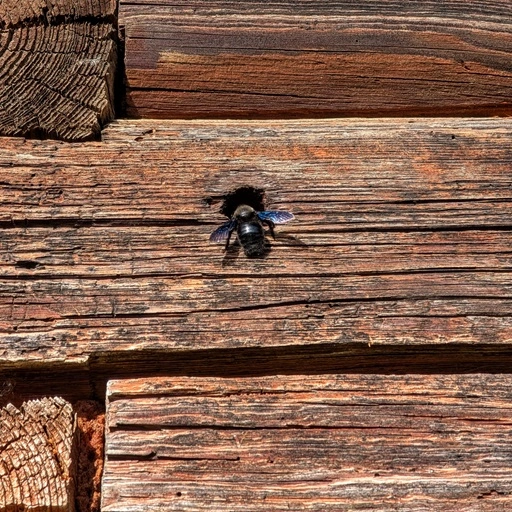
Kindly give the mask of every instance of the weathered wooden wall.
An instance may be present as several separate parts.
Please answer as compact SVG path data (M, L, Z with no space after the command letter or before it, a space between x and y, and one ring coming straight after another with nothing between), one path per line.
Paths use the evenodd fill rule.
M120 0L119 19L125 42L126 105L128 116L150 118L315 117L334 116L481 115L508 114L512 112L512 12L510 3L484 0L465 2L386 1L378 0L359 2L344 0L317 2L273 1L186 1L162 0L151 2Z
M117 61L127 90L118 83L115 100L131 117L180 118L184 120L117 121L102 132L102 141L77 143L2 137L0 150L0 405L42 395L104 400L107 380L142 375L147 383L111 383L104 510L158 509L163 502L180 510L235 509L242 500L255 503L254 510L363 508L371 511L383 503L406 510L510 510L509 375L512 362L511 197L512 121L504 116L511 114L511 9L507 2L390 2L188 1L148 0L119 2L119 21L113 1L90 2L10 0L0 5L0 128L1 134L52 137L74 141L94 138L113 113L114 68ZM279 227L268 256L250 261L235 245L226 252L207 241L210 233L226 219L219 211L226 193L247 185L265 192L265 206L293 211L296 221ZM78 511L97 511L101 452L101 410L83 414L76 501ZM241 430L247 446L230 442ZM118 20L122 45L116 49ZM479 120L447 116L488 116ZM26 506L19 499L7 508ZM168 380L147 380L163 374Z

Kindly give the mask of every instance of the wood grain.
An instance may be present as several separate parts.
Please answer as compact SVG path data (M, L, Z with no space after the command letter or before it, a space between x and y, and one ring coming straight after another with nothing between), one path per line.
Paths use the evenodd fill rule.
M437 510L506 510L510 505L510 451L507 447L511 416L510 375L356 375L276 376L254 379L189 378L185 377L110 381L107 396L106 464L103 483L102 510L110 512L125 510L207 510L214 504L215 510L400 510L404 511Z
M3 228L0 241L0 348L2 369L12 371L47 366L94 370L107 376L140 371L244 372L307 368L311 357L319 368L374 368L400 360L401 372L410 365L428 372L434 368L498 371L509 365L512 333L511 231L511 120L409 120L360 121L328 120L253 122L238 121L182 122L118 121L104 132L104 141L70 145L53 141L28 141L6 138L0 142L0 165L10 170L1 180L0 218ZM244 183L266 190L268 207L291 210L297 221L279 227L268 258L249 260L234 246L225 254L221 245L208 244L209 234L226 219L218 213L223 195ZM76 380L89 390L87 375Z
M74 512L76 456L78 442L75 417L71 405L60 398L44 398L40 400L25 402L19 410L11 404L0 410L0 480L0 511L27 510L69 512Z
M51 2L44 0L37 2L28 0L16 1L9 0L0 4L0 91L0 135L9 135L49 137L71 141L98 138L102 126L114 117L114 77L117 59L114 26L115 1L109 0L88 0Z
M489 0L465 2L389 2L385 0L358 2L349 1L321 2L214 1L206 2L160 0L156 2L121 0L119 14L121 28L125 38L125 62L127 93L127 114L131 117L154 118L275 118L343 116L482 115L511 114L512 76L511 56L512 46L512 12L508 3Z

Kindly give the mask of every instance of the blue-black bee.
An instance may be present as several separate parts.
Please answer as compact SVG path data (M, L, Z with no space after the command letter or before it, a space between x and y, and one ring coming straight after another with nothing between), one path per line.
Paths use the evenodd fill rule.
M229 247L230 237L236 228L238 241L244 250L247 257L257 257L261 256L266 252L264 224L268 226L270 234L275 238L274 231L275 224L282 224L290 221L295 217L292 213L285 211L269 210L271 211L257 211L249 205L241 204L234 212L231 219L223 224L212 233L210 237L210 242L221 242L226 240L225 249Z

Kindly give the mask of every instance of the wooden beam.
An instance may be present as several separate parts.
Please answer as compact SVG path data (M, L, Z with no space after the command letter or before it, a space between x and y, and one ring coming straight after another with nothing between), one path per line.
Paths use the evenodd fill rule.
M310 3L286 1L206 2L160 0L155 2L121 0L119 14L124 37L128 116L151 118L271 118L343 116L480 115L510 114L512 91L512 12L508 3L477 0L466 2L389 2L382 0L359 2L344 0Z
M0 410L0 494L0 512L7 512L17 510L35 510L43 512L73 512L75 508L74 500L75 496L76 458L78 441L76 419L70 404L60 398L44 398L24 403L19 410L11 404Z
M511 506L510 459L508 444L511 416L511 375L356 375L276 376L253 379L192 378L188 377L113 381L109 383L107 401L106 463L102 491L102 511L109 512L132 510L194 510L243 511L276 510L368 510L399 509L405 512L427 510L506 510Z
M99 137L102 126L113 118L114 112L113 88L117 55L116 38L114 30L116 2L112 0L76 1L67 0L60 2L22 0L18 1L9 0L1 3L0 8L0 96L0 135L41 136L74 141Z
M115 372L188 368L194 360L196 372L213 371L197 353L215 350L207 358L223 371L239 372L261 361L263 373L274 362L282 373L295 355L297 366L308 365L308 358L331 358L332 368L375 368L402 354L401 369L422 363L427 371L446 365L471 370L509 366L512 336L510 262L512 199L511 121L507 119L463 120L404 120L348 121L337 120L252 122L147 122L118 121L105 131L103 143L70 144L4 138L0 144L0 165L10 170L2 177L0 215L3 229L1 242L0 365L5 370L36 369L43 365L97 370L110 377ZM293 211L296 221L279 227L267 258L249 260L234 246L228 251L207 241L210 233L227 218L218 212L224 195L242 184L264 189L268 207ZM338 359L351 355L356 359L341 364ZM78 380L88 390L88 376Z

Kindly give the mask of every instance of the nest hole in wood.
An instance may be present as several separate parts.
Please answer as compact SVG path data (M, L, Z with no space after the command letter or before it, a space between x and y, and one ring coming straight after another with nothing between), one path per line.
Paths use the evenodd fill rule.
M41 263L37 261L33 260L18 260L15 264L16 269L17 268L28 269L33 269L37 268L41 266Z
M265 192L263 189L245 185L228 192L224 197L224 201L220 209L221 213L230 218L231 218L237 207L242 204L249 205L257 211L264 211L264 204Z

